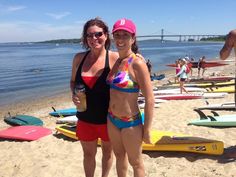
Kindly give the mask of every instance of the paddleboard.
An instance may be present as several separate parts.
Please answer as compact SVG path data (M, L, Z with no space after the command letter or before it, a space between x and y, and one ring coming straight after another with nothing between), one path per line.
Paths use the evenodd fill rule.
M229 81L235 78L231 76L213 76L215 77L211 77L197 78L193 78L189 79L189 82L206 82L219 81L217 82L222 81Z
M156 104L161 103L167 102L167 100L159 99L155 98L154 100ZM140 103L145 102L145 97L141 96L138 97L138 102Z
M214 98L223 98L227 95L229 94L225 92L211 93L206 92L208 93L203 93L203 98L207 99Z
M200 107L199 107L195 109L204 110L236 110L235 103L233 102L227 102L229 103L215 104L210 104Z
M140 109L144 109L145 107L145 102L141 103L139 103L139 107ZM154 104L154 108L159 108L160 106L160 104L156 103Z
M55 107L54 109L53 107L54 111L49 113L49 115L56 117L58 117L63 116L63 117L67 116L71 116L76 115L77 110L75 109L77 108L71 108L59 110L55 110Z
M154 95L154 97L158 99L171 100L180 100L195 99L200 99L202 98L202 94L201 93L199 94L183 93L185 94L177 94L161 95Z
M143 143L142 146L143 151L175 151L188 152L199 153L215 155L220 155L222 154L224 149L224 145L222 141L213 140L197 137L187 136L183 134L170 132L154 130L151 133L151 140L153 144L147 144ZM75 130L76 132L76 126L64 125L63 125L55 127L59 134L60 133L66 136L77 140L79 139L76 135ZM98 141L98 145L102 142Z
M76 116L65 116L67 117L59 118L56 119L56 123L59 123L57 124L62 123L77 123L78 119Z
M235 91L235 86L233 85L229 86L221 87L212 87L206 88L207 92L217 93L220 92L234 93Z
M218 86L216 87L230 86L232 85L233 86L235 82L234 81L233 79L232 81L222 82L211 82L195 83L185 83L184 86L187 87L214 87ZM180 85L178 84L167 84L165 85L164 86L176 87Z
M41 126L43 125L43 121L40 119L36 117L25 115L19 115L11 116L9 113L9 116L4 117L4 121L9 124L14 126L21 125L32 125Z
M30 126L16 126L12 127L2 130L0 130L0 139L6 139L27 141L31 141L36 140L43 137L51 134L52 132L50 129L39 126L32 126L28 125Z
M169 94L179 94L180 92L180 88L172 88L174 89L169 89L155 90L153 91L154 95L158 95ZM185 89L189 92L206 92L206 89L202 88L192 87L185 87Z
M205 115L201 110L195 109L196 113L197 111L201 119L198 119L194 120L187 124L190 125L204 126L221 127L235 127L236 125L236 114L226 115L221 115L221 116L216 113L212 111L215 114L213 115Z

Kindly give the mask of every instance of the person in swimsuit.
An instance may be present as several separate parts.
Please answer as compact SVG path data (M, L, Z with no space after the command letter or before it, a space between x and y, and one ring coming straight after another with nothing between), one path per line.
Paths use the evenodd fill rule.
M187 81L188 77L186 72L187 68L186 69L187 62L184 58L180 60L181 69L180 70L176 75L176 77L179 77L180 79L180 92L182 95L183 91L187 93L188 93L184 86L184 83Z
M108 115L107 117L108 121L108 132L115 156L116 156L116 167L118 176L126 176L128 165L128 161L132 167L134 172L134 176L145 176L144 165L142 159L142 142L151 143L150 136L154 105L154 98L150 76L145 60L136 55L138 51L138 47L136 44L136 29L135 25L131 20L125 19L120 19L114 24L112 32L115 45L119 54L119 58L110 72L107 79L107 82L110 86L110 99ZM145 98L144 116L140 111L138 104L138 97L140 90Z
M175 71L176 69L176 74L178 74L181 69L180 62L181 58L177 59L175 62L176 66ZM178 83L179 81L179 76L176 76L175 79L175 83Z
M203 57L199 59L198 66L198 77L200 77L200 71L202 68L202 77L203 77L206 69L204 65L205 61L206 63L206 58L204 55Z
M83 29L82 38L83 46L87 51L76 54L73 60L71 80L70 84L72 95L72 100L77 107L81 102L74 92L76 84L84 85L87 105L87 110L83 112L77 112L77 116L78 118L76 134L80 141L82 146L84 159L83 162L85 174L86 177L93 177L95 172L96 162L95 158L97 150L97 142L99 137L101 139L102 157L102 177L107 177L112 165L112 147L108 137L107 126L107 116L110 96L109 95L109 87L106 83L107 76L118 57L118 53L116 52L109 51L110 45L110 41L108 27L102 20L95 18L86 22Z

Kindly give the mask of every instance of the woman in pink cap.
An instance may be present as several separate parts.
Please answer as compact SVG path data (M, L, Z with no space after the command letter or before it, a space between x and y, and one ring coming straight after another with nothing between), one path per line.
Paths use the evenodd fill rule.
M134 176L138 177L145 176L145 172L142 157L142 142L151 143L150 138L150 134L153 114L154 102L154 97L149 72L144 59L136 55L138 52L138 47L136 43L136 29L135 25L131 20L125 19L120 19L114 24L112 32L116 47L119 54L119 58L108 75L107 80L110 86L110 100L108 114L108 132L116 158L116 163L117 173L119 177L126 176L128 165L128 161L133 168ZM140 111L137 101L140 89L145 98L144 116Z

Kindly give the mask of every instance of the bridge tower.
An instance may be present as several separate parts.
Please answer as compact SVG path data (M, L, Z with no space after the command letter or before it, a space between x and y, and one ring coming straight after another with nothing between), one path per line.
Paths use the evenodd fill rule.
M164 29L161 29L161 41L163 44L164 40Z

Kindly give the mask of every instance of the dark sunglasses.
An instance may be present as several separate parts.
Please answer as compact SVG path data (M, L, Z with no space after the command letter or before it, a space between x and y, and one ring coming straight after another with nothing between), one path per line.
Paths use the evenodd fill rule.
M95 36L97 38L101 37L103 34L103 32L96 32L94 33L90 33L86 34L86 37L89 38L93 38Z

